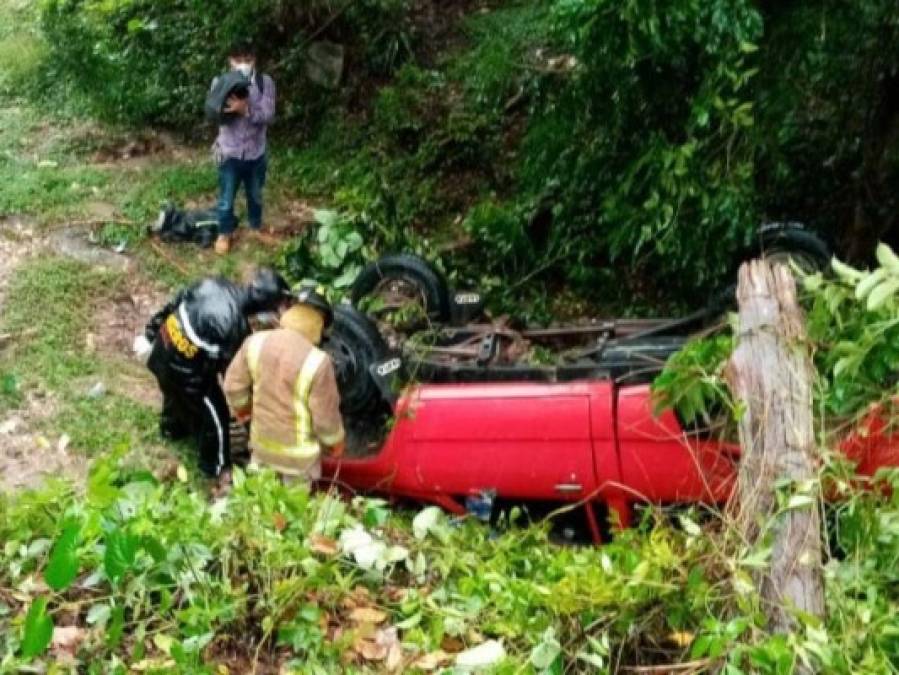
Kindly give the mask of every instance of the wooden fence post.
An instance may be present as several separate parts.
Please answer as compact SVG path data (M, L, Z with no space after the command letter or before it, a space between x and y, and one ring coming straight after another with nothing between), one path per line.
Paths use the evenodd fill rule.
M792 614L797 611L820 617L825 615L819 489L814 479L816 474L812 400L813 367L807 350L804 316L797 302L795 281L787 267L756 259L740 267L737 294L739 309L739 331L737 345L724 373L734 398L745 406L738 426L742 451L736 495L736 526L747 545L753 546L770 537L772 552L769 566L755 577L771 631L788 632L795 628ZM814 486L793 501L795 506L778 513L776 483L785 479L796 485ZM797 672L810 672L801 666Z

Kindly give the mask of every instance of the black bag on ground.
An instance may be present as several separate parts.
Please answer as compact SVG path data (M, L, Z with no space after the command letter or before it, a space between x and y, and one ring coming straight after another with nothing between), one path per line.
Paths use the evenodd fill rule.
M218 217L217 210L213 208L207 209L181 210L177 208L172 204L167 204L160 213L153 230L164 243L195 243L205 248L211 246L218 233Z

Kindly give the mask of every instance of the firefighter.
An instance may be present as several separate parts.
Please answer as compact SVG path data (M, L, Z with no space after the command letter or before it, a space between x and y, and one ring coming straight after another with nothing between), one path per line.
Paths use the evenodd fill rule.
M285 482L318 480L321 474L320 458L323 447L334 457L342 456L344 448L344 430L339 408L340 401L333 365L328 355L319 348L323 332L333 318L331 307L320 289L305 287L296 295L296 303L281 316L279 328L255 333L243 345L227 371L224 387L226 397L239 422L251 420L249 445L254 464L268 466L280 474Z
M221 278L206 278L183 290L153 316L146 326L144 334L135 340L135 352L149 354L147 365L156 377L163 395L160 428L162 435L172 440L193 436L198 446L200 470L209 478L219 478L224 485L230 476L229 410L220 383L221 376L250 331L249 317L259 313L277 311L292 300L289 287L281 276L269 268L261 268L247 285L238 285Z

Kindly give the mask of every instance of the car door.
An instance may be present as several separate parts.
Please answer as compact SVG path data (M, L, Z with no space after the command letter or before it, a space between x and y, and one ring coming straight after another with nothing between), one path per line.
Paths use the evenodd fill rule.
M579 499L595 490L590 420L590 396L587 384L493 383L454 385L428 385L421 388L409 421L413 453L422 490L463 496L483 490L495 490L499 496L526 499Z

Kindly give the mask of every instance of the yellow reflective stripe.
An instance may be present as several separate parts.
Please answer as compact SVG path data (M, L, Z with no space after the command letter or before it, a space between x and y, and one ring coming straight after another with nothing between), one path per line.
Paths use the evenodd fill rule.
M259 451L272 454L301 459L310 459L314 458L320 454L320 449L317 443L308 443L300 445L287 445L271 439L257 437L252 440L251 447L254 452Z
M313 347L303 364L296 384L294 405L297 422L297 437L299 446L315 441L312 431L312 421L308 403L314 377L319 368L326 358L325 352Z
M253 335L248 338L247 349L247 364L252 380L253 398L257 400L259 392L260 382L259 372L262 348L267 335L264 331Z

